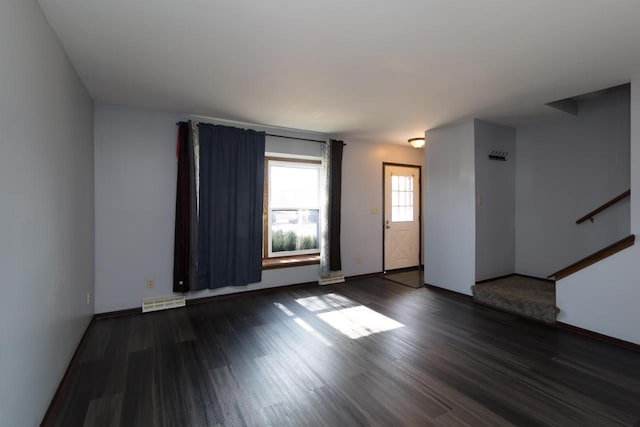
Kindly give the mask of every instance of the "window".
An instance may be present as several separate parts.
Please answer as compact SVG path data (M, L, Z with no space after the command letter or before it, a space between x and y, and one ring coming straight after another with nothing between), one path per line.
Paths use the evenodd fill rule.
M391 215L391 222L398 222L413 221L413 215L414 211L413 206L413 176L402 176L392 175L391 186L391 198L392 196L391 206L392 210Z
M318 254L319 250L320 166L320 161L273 158L266 157L265 195L264 258L273 258L298 255Z

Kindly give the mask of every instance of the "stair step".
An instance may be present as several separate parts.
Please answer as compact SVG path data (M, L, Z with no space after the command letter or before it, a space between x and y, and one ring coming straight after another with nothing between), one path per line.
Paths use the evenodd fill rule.
M514 314L551 324L555 323L559 310L556 305L555 283L551 281L516 275L480 283L472 286L473 301Z

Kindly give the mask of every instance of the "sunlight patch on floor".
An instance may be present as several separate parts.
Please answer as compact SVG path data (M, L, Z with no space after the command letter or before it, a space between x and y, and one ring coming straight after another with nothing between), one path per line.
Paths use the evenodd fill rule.
M396 329L404 326L404 325L367 307L361 306L354 307L328 312L318 314L318 317L345 335L352 339L356 339L377 333Z
M315 337L317 339L327 346L332 346L332 345L323 335L316 331L316 330L303 320L299 318L295 318L294 321L305 330Z
M346 297L334 293L321 296L313 296L304 298L296 299L296 302L312 312L317 312L321 311L332 310L360 305Z
M322 320L343 334L352 339L356 339L377 333L396 329L404 326L403 324L392 319L369 308L359 304L348 298L338 294L332 293L320 297L316 296L297 299L296 302L315 314Z
M275 302L274 305L288 316L293 318L294 322L304 330L309 333L325 345L328 346L332 346L332 343L329 341L321 334L317 331L310 325L302 319L296 317L294 313L281 303Z
M291 317L295 315L294 313L290 311L287 307L280 303L276 302L273 304L279 309L289 316Z

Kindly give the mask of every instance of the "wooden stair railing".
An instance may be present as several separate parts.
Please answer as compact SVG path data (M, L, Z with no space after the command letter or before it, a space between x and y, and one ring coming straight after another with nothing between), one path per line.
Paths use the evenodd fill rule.
M632 234L588 256L554 273L548 276L548 278L554 278L555 280L559 280L570 275L595 263L633 245L635 240L635 235Z
M577 220L575 224L580 224L590 219L593 223L593 217L603 211L620 201L630 196L631 190L629 189L598 207Z

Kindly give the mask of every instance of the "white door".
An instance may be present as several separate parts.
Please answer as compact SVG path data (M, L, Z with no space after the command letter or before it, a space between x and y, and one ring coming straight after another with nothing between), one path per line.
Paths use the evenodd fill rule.
M420 230L419 219L419 193L420 189L419 168L406 166L384 165L384 202L385 206L384 213L384 271L389 270L419 266Z

